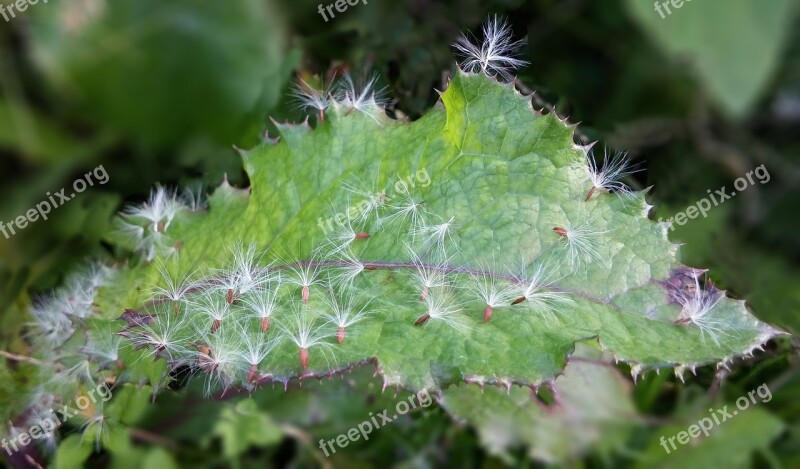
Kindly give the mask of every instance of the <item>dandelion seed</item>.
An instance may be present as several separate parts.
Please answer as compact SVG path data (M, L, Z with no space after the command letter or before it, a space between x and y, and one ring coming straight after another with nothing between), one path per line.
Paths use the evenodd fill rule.
M462 34L453 45L457 52L465 56L465 60L461 62L462 69L472 73L480 72L486 75L493 74L499 74L506 82L513 79L510 70L524 66L529 62L517 58L516 50L524 44L523 40L513 41L511 27L504 19L495 16L485 22L483 26L483 39L479 47L466 35Z
M183 328L185 324L185 316L180 316L176 318L171 314L165 312L156 316L150 322L144 321L139 323L137 333L131 335L131 341L136 349L147 348L147 355L157 359L161 354L165 355L168 361L175 363L179 362L189 354L186 345L186 338Z
M94 300L94 292L87 290L85 286L75 279L72 279L71 283L65 288L58 290L55 299L60 305L64 312L68 315L80 318L88 318L92 313L92 308Z
M30 324L36 332L36 336L51 348L56 348L61 346L73 334L75 329L71 319L63 311L60 300L51 294L37 298L28 312L32 317L34 321Z
M700 286L699 275L694 275L694 286L684 291L681 291L677 298L682 307L681 313L678 320L674 323L678 325L685 325L692 324L696 326L700 329L702 341L705 342L705 336L709 335L715 344L719 345L718 335L730 335L725 332L727 324L724 322L714 318L711 313L724 296L723 292L712 292Z
M434 248L441 252L445 252L445 244L452 239L452 233L454 229L454 223L455 217L452 217L445 222L433 225L422 225L415 229L410 230L413 237L421 237L423 245L427 249Z
M325 299L325 302L327 311L323 313L327 319L338 327L337 338L339 344L343 343L346 329L363 320L368 318L372 313L366 309L371 301L367 301L359 309L358 305L359 301L352 294L344 293L337 295L331 290L330 297Z
M420 256L406 243L406 249L410 256L413 264L416 270L414 276L421 289L420 301L425 302L431 289L449 285L445 273L445 269L447 264L447 260L435 265L426 264Z
M231 250L231 254L232 262L230 267L219 271L220 278L219 287L225 294L227 302L230 304L234 303L237 298L257 288L263 283L269 280L271 275L268 267L260 267L259 264L261 257L254 244L250 244L246 249L241 243L237 243Z
M344 289L352 288L356 278L365 270L370 270L368 266L362 262L354 255L350 249L348 249L340 253L340 260L342 264L333 269L338 273L330 275L330 283Z
M344 105L367 115L379 124L382 124L378 118L383 111L384 107L388 104L388 100L385 95L386 87L379 89L376 88L379 76L376 72L360 86L357 85L349 74L345 74L340 84L340 89L336 96L336 100Z
M317 89L299 77L298 82L294 84L290 95L296 100L298 108L302 110L311 109L315 110L318 115L319 123L324 122L324 112L330 105L330 95L328 91L324 89Z
M266 284L261 288L255 290L247 296L243 298L243 303L248 308L250 313L256 317L260 323L262 332L268 332L270 327L270 319L277 309L278 305L277 298L278 288L280 284L280 275L277 275L274 279Z
M121 337L114 334L110 334L104 333L95 334L91 335L86 345L81 348L81 352L95 360L97 360L99 365L103 367L110 363L115 363L121 369L125 368L124 364L119 358L119 350L121 342Z
M206 290L197 298L190 299L190 307L193 311L195 316L205 320L205 326L212 334L220 328L224 319L230 315L232 310L231 303L225 298L221 298L212 290Z
M587 202L598 190L608 193L612 192L622 196L629 196L633 194L632 190L620 180L635 173L641 169L636 166L631 166L629 156L624 152L618 152L610 156L605 151L603 162L599 167L596 159L591 151L587 151L585 155L588 167L589 175L589 179L592 185L585 199Z
M289 268L294 274L288 278L287 282L295 285L301 287L301 296L304 304L308 303L310 295L310 287L320 282L319 275L319 270L312 254L310 260L305 262L300 262Z
M196 185L193 187L189 187L185 188L180 197L180 202L192 212L196 212L206 210L208 207L208 201L202 189L202 185Z
M455 304L451 296L443 294L444 295L433 295L427 299L426 303L427 309L426 313L415 321L415 326L421 326L429 322L440 322L454 329L460 333L466 333L472 330L467 318L461 314L462 308Z
M142 219L148 222L148 227L153 231L160 233L164 233L179 211L186 208L176 194L176 190L169 190L158 185L151 193L148 201L142 204L129 206L122 213L123 216L132 219Z
M358 197L361 201L356 205L359 209L356 216L351 221L361 226L366 223L371 215L383 207L389 198L384 188L379 192L374 190L370 192L361 189L350 183L344 183L343 186L348 192ZM378 224L380 224L381 219L378 217ZM348 197L348 205L350 200Z
M491 318L495 308L508 304L514 297L513 290L511 285L502 285L500 280L496 279L491 273L486 273L490 270L487 267L482 269L481 273L472 275L474 282L470 287L474 294L482 300L485 304L483 320L486 324Z
M180 310L180 303L183 302L186 296L192 290L195 275L194 271L184 276L172 276L164 264L158 264L156 267L160 274L164 283L164 287L155 285L151 289L152 295L171 301L174 314L179 314Z
M49 381L56 386L71 386L77 383L88 385L94 385L94 379L91 364L87 359L82 359L67 368L57 370L56 372L49 376Z
M77 274L65 283L70 284L76 284L80 285L88 292L95 294L98 289L106 285L115 272L114 268L107 266L100 262L89 262L84 268L77 271Z
M95 415L82 424L80 428L82 433L82 437L88 434L90 430L94 430L95 450L99 452L101 448L102 437L108 435L109 431L108 419L102 412Z
M533 270L532 274L521 276L516 276L517 282L517 288L520 293L520 297L511 304L516 305L526 301L532 307L552 314L557 311L558 307L572 302L566 293L553 290L553 286L557 279L554 279L552 269L544 263L540 263Z
M371 236L367 232L354 229L352 225L352 221L348 213L347 221L342 224L326 238L323 249L328 250L325 257L334 257L339 254L348 249L355 241L368 239Z
M226 333L212 334L199 330L201 347L194 354L200 369L207 372L206 385L206 394L210 395L213 389L220 387L225 390L234 382L238 374L243 373L245 369L249 369L250 365L244 358L241 348L243 337L240 329L234 327Z
M302 311L302 307L298 307L294 305L294 312L289 323L279 322L278 326L287 338L293 342L299 349L299 357L301 365L305 371L309 365L309 349L314 347L320 350L326 358L333 345L326 340L333 336L323 324L317 324L313 314L308 314L311 312Z
M258 366L274 349L277 345L277 340L267 340L263 334L250 334L245 329L240 328L238 332L244 343L240 355L240 359L249 365L247 376L247 383L255 383L258 377Z
M582 262L590 262L595 261L606 264L609 262L608 256L603 253L603 242L602 235L608 233L608 230L602 230L598 229L593 226L597 218L597 214L595 214L578 226L554 227L553 231L561 237L563 244L558 249L566 250L566 256L571 268L574 269Z
M393 213L386 216L381 219L381 224L386 223L391 224L405 220L409 221L411 231L419 230L423 224L425 214L424 202L416 200L408 194L400 195L394 202L387 205L387 209Z
M139 250L144 239L145 235L145 228L137 224L128 221L122 218L115 218L114 221L115 228L118 233L131 244L135 245L137 250Z

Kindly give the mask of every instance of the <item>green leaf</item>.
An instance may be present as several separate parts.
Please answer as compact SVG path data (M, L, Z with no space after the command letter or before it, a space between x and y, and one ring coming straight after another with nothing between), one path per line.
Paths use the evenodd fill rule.
M245 191L224 183L209 199L208 210L192 210L160 188L147 204L130 210L118 221L121 231L108 239L139 253L144 261L117 270L92 296L93 314L110 322L126 311L120 334L135 342L144 362L164 357L171 367L188 367L200 373L208 393L230 387L253 389L256 385L308 376L326 376L373 361L388 385L435 389L461 382L538 385L552 381L563 370L576 342L593 336L616 359L630 363L634 377L645 369L674 367L679 374L686 367L729 360L752 351L778 332L749 314L743 302L727 298L711 285L703 286L698 272L678 264L665 225L648 220L644 194L616 194L593 188L584 148L574 145L571 128L554 116L535 113L527 98L485 76L457 73L442 96L443 105L414 123L391 121L373 102L335 102L315 129L302 125L279 125L280 142L267 141L242 156L252 187ZM325 315L348 302L370 314L346 325ZM255 303L273 296L277 305L267 324L258 317ZM480 286L487 282L509 292L496 301L481 298ZM354 231L345 232L336 224L368 212L364 224L351 220ZM140 383L148 380L131 366L125 379ZM402 213L419 202L420 220ZM491 320L485 323L487 301L494 304ZM161 296L170 290L177 295L174 301ZM385 191L384 196L370 197L369 191ZM414 204L403 205L405 192ZM311 283L301 278L313 271Z
M153 448L147 452L141 466L144 469L177 469L179 466L169 452L161 448Z
M122 387L114 390L113 401L107 407L106 416L124 424L131 425L139 421L148 408L152 394L152 392L149 386L141 386L141 387L126 383Z
M688 59L712 96L722 105L723 109L736 116L743 116L757 100L770 80L777 67L796 12L796 3L790 0L775 0L766 8L761 4L747 0L683 0L660 2L662 13L657 13L652 0L627 0L627 6L633 18L639 22L643 30L671 57Z
M707 413L698 414L695 420L690 420L683 426L669 426L659 428L659 434L651 443L647 451L642 457L639 467L690 468L706 468L710 466L738 468L753 467L753 453L759 450L766 450L774 439L780 435L785 425L777 418L762 408L749 408L737 414L711 429L707 437L702 434L685 445L680 445L677 436L680 432L687 432L689 425L697 425L698 420L709 417ZM669 453L661 446L660 439L662 435L666 438L665 444ZM668 439L674 436L676 449L672 448ZM735 409L735 404L727 407Z
M73 139L53 123L33 110L14 100L0 99L0 148L17 151L33 163L57 166L66 156L80 162L95 157L104 142L105 138L86 144Z
M97 121L110 124L118 130L160 144L184 141L187 135L212 136L227 144L239 138L252 112L262 113L276 104L290 72L284 66L285 45L279 15L267 2L249 0L227 4L209 0L180 0L167 3L156 0L146 0L133 3L102 0L95 2L58 2L38 11L32 34L35 57L49 81L65 96L72 96L79 109Z
M283 431L274 423L267 414L260 411L254 400L243 400L234 407L224 408L219 419L214 426L213 435L220 437L222 441L223 454L229 459L233 459L252 446L263 447L281 442Z
M92 441L81 439L81 435L71 435L61 441L54 456L54 467L59 469L82 468L92 451Z
M556 402L548 406L532 397L532 390L524 387L499 388L494 386L480 387L473 384L453 385L445 390L440 401L441 405L457 418L466 420L475 427L483 444L491 453L501 457L509 464L513 463L509 451L524 445L531 457L545 463L560 463L581 456L590 449L597 451L623 448L638 417L630 396L630 384L593 348L580 343L574 355L561 376L553 382L553 392L557 397Z

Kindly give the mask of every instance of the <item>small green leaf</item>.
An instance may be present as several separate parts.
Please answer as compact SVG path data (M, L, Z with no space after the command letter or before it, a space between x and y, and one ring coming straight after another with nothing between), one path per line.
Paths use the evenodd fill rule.
M662 13L656 11L653 0L627 0L628 9L632 15L663 50L673 58L687 58L711 94L730 113L737 116L743 116L758 99L776 70L796 12L796 3L791 0L773 0L767 8L761 3L745 0L686 0L657 2Z
M148 451L140 467L143 469L177 469L179 466L173 457L164 449L156 447Z
M223 410L218 421L214 426L213 435L220 437L222 441L223 452L226 458L233 459L252 446L259 447L265 447L280 442L283 434L279 426L274 423L267 414L261 412L254 401L248 399L240 402L234 407L229 407Z
M85 440L79 435L71 435L61 441L54 456L53 464L56 469L63 469L82 468L84 464L93 450L92 442Z
M784 429L784 423L766 410L759 408L748 408L712 428L707 437L702 434L696 439L690 439L687 444L681 445L677 439L678 432L687 432L689 425L697 425L698 420L709 417L707 413L698 414L694 420L687 420L686 425L680 426L667 426L659 428L657 437L653 439L647 451L643 456L638 467L645 468L656 467L690 469L701 469L712 467L746 468L753 467L753 456L756 451L767 449L772 441L780 435ZM728 409L735 409L735 405L729 404ZM672 436L675 447L670 446ZM664 443L660 442L661 436L665 438Z
M147 410L152 396L152 389L148 386L138 386L127 383L120 388L115 389L113 395L113 399L106 407L106 417L113 419L126 425L132 425L137 423Z
M525 447L532 458L545 463L557 463L580 457L590 450L598 451L623 448L638 416L631 399L630 386L596 349L579 343L573 358L566 367L563 375L556 378L553 384L556 401L548 406L536 400L531 389L524 387L499 388L494 386L477 386L476 383L453 385L443 392L441 405L458 419L464 419L474 426L483 444L491 453L503 458L509 465L513 462L510 451L518 447Z

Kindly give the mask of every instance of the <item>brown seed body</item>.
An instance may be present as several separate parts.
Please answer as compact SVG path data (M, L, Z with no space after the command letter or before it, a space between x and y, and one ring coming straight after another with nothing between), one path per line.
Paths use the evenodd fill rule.
M309 360L309 354L307 349L305 348L301 348L299 352L299 356L301 364L304 370L308 368Z
M422 291L420 298L420 302L425 302L427 297L428 292L428 288L429 287L425 286Z
M261 320L261 328L262 332L268 332L270 327L270 321L269 317L263 317Z
M249 372L248 370L247 381L252 384L255 380L257 374L258 368L257 364L252 364L250 367Z
M370 236L370 234L366 232L360 232L355 234L355 239L360 240L368 239Z
M308 286L303 286L302 289L302 300L304 304L308 304L310 292Z
M585 201L588 201L594 194L596 190L596 188L597 187L593 186L588 193L585 199Z
M227 302L228 304L232 304L233 302L233 291L232 289L228 289L227 294Z
M526 300L527 299L523 296L515 300L510 304L512 305L516 305Z
M215 319L210 328L211 333L215 333L219 328L221 325L221 320L217 319Z
M553 231L562 237L566 237L568 234L567 230L564 228L560 227L556 227L552 229L554 230Z
M416 326L420 326L425 323L430 319L430 315L426 313L415 321L414 325Z
M344 340L345 336L345 328L343 327L339 327L337 333L337 339L339 344L342 344Z
M493 313L493 309L491 305L487 305L484 309L484 315L483 320L484 318L484 323L488 323L491 318Z

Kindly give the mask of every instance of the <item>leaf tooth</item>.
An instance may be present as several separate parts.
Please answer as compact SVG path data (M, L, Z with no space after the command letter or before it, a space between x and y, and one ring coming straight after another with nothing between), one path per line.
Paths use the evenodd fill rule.
M684 365L678 365L673 368L676 377L680 379L682 383L685 383L684 375L685 369L686 369Z
M287 143L290 147L299 146L304 137L312 131L311 127L308 124L308 117L306 116L305 120L301 123L292 123L288 122L280 123L271 117L270 120L277 129L278 132L281 139Z
M511 381L505 379L501 379L499 383L506 388L506 391L507 395L510 395L510 390L512 385Z
M631 373L634 383L635 385L640 375L644 376L643 375L643 365L640 363L636 363L631 365Z
M280 136L274 137L270 137L269 132L268 130L265 130L264 133L261 138L262 142L267 143L265 144L275 145L279 143L280 141Z
M251 151L240 147L234 144L232 147L242 158L243 160L247 160L251 152Z
M382 395L384 393L389 383L387 378L384 374L383 379L383 381L381 391Z

